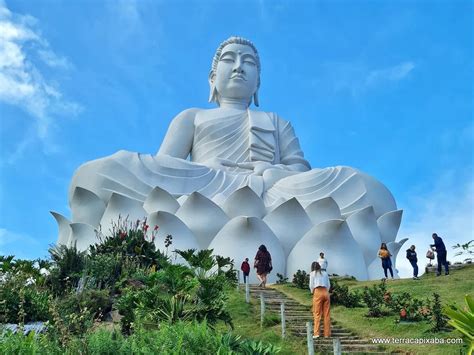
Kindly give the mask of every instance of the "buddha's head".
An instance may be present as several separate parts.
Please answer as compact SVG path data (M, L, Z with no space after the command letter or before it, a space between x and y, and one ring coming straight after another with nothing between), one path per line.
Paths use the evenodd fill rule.
M261 71L259 56L254 44L250 41L241 37L231 37L219 45L212 62L212 67L209 75L210 93L209 102L216 102L219 106L221 98L225 98L235 100L245 100L249 107L253 98L256 106L258 106L258 91L260 84L260 69Z

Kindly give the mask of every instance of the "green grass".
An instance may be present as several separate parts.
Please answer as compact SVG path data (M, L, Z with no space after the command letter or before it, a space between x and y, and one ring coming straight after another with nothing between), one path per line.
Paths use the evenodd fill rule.
M295 337L287 333L285 339L281 339L281 324L276 322L276 318L280 318L275 314L267 314L265 320L266 326L262 328L260 325L260 314L259 305L254 299L249 305L245 301L245 294L243 290L239 291L231 290L229 294L229 299L227 308L231 315L235 326L234 333L240 335L244 338L256 340L261 340L281 347L281 354L293 355L296 354L302 354L306 352L306 339Z
M395 324L396 315L380 318L366 318L367 308L346 308L342 306L333 306L331 310L331 317L344 327L352 330L362 337L368 339L377 338L460 338L461 334L456 331L450 332L432 333L430 330L431 326L425 322L418 322L410 324ZM433 291L439 293L443 304L451 304L464 305L464 295L469 294L474 294L474 265L469 265L462 269L452 270L450 275L437 277L432 273L423 275L420 280L405 279L391 280L387 282L388 290L394 294L405 292L409 292L413 297L421 299L432 298ZM400 350L414 354L462 354L462 345L411 345L399 344L386 347L391 350ZM308 290L301 290L287 284L272 286L305 305L311 306L311 296ZM361 289L365 286L371 286L381 281L366 281L344 280L339 283L348 285L350 289Z

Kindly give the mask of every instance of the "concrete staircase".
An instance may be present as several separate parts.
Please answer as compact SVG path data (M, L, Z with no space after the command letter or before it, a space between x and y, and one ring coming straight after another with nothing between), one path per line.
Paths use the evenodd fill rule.
M281 308L281 303L285 302L286 333L299 337L306 337L306 322L313 321L312 313L310 308L301 304L282 293L272 288L261 288L255 285L250 285L250 295L251 299L256 300L259 308L259 304L260 294L263 294L265 302L265 312L269 312L280 315ZM380 345L372 344L370 340L361 338L351 331L346 329L332 319L331 324L332 337L328 338L321 337L314 340L314 347L315 353L329 354L333 354L333 338L339 338L341 342L341 350L343 354L389 354L389 352L385 352ZM323 325L321 325L321 336L323 329Z

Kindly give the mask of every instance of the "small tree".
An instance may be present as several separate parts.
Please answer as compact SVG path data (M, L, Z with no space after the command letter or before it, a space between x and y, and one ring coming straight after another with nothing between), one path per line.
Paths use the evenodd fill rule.
M433 325L432 330L435 332L439 332L446 328L447 324L447 319L445 315L443 314L441 301L440 299L440 295L437 293L433 293L433 297L432 314L432 323Z

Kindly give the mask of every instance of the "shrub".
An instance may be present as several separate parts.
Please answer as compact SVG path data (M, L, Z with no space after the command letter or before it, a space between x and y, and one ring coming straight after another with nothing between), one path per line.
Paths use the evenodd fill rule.
M0 283L0 323L22 323L32 321L45 321L49 319L48 302L49 291L45 289L29 282L31 276L22 272L18 272L14 274L8 273L3 282Z
M55 295L61 295L68 292L72 288L76 287L80 278L81 278L85 263L85 253L77 250L76 246L68 247L64 245L59 245L48 249L54 264L50 274L47 280L47 283L50 287Z
M288 283L288 278L283 275L279 273L276 274L277 278L276 284L284 284Z
M92 255L86 259L85 268L85 272L87 276L97 288L101 289L102 288L114 286L115 282L119 280L121 273L122 264L120 256L115 254L96 254Z
M447 318L443 313L440 295L436 293L433 293L432 310L432 316L431 321L432 327L432 331L437 332L439 332L445 330L447 326Z
M371 287L365 286L363 292L363 299L367 306L369 310L367 316L370 317L380 317L385 315L389 313L385 306L384 299L384 295L386 294L387 290L385 281L382 281L379 285L374 285Z
M390 292L386 292L384 299L386 305L396 314L400 314L401 320L414 321L420 321L427 317L429 313L429 308L425 306L421 300L414 298L407 292L403 292L402 294L398 295L391 296Z
M294 274L292 282L297 288L304 289L308 289L309 285L309 274L302 270L296 270L298 271Z
M342 305L349 308L352 308L361 306L362 298L360 293L356 291L349 291L348 285L340 284L335 280L331 280L331 303L336 305L337 304Z
M102 254L113 255L118 255L123 259L127 258L135 260L141 267L148 268L153 266L157 270L169 263L168 258L157 249L154 242L156 229L153 229L151 237L147 237L147 231L149 227L146 223L146 219L143 221L138 220L134 223L125 219L119 217L118 221L113 223L112 228L109 235L104 235L99 232L98 235L99 242L89 248L91 256Z

